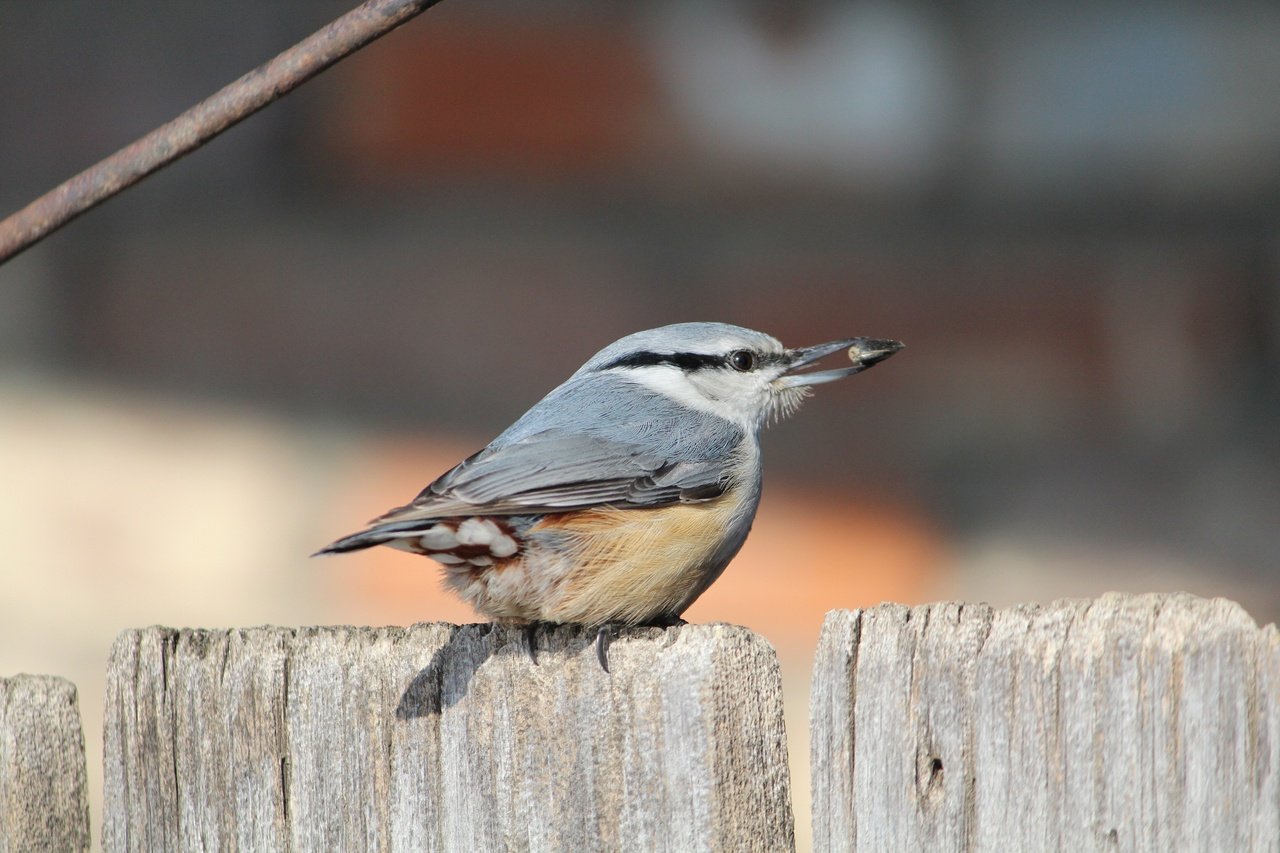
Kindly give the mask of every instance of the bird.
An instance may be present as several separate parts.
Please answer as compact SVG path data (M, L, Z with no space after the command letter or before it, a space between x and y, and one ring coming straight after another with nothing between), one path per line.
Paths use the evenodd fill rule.
M759 436L763 426L792 414L815 386L861 372L904 348L899 341L858 337L791 349L771 335L722 322L685 322L630 334L601 349L490 443L427 485L413 500L373 519L364 529L326 545L316 555L350 552L381 545L432 558L443 567L444 584L480 613L498 622L536 627L539 623L575 623L597 631L595 652L607 672L610 633L624 626L681 624L680 615L719 577L748 537L762 493L762 462ZM825 370L806 369L844 349L851 363Z

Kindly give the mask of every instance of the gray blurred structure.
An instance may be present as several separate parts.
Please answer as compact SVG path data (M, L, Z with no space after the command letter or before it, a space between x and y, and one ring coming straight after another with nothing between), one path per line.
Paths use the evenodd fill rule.
M1043 4L874 2L593 4L578 0L536 5L495 0L442 7L70 228L0 272L0 355L6 362L176 393L237 399L320 418L492 434L600 345L631 331L677 320L717 319L765 329L792 343L863 333L904 339L910 348L889 373L867 377L836 404L815 404L803 434L784 428L768 439L779 472L837 490L855 482L940 520L971 553L1091 550L1189 566L1206 583L1240 583L1256 616L1279 615L1280 430L1280 100L1280 12L1265 2ZM0 205L13 208L275 53L349 5L345 0L206 6L77 2L6 5L0 39Z

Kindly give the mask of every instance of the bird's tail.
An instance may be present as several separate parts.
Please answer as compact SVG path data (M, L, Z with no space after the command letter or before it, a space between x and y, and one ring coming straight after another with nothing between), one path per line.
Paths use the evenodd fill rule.
M398 540L419 535L436 522L418 519L412 520L381 522L376 521L364 530L338 539L316 552L313 556L352 552L383 544L393 544Z

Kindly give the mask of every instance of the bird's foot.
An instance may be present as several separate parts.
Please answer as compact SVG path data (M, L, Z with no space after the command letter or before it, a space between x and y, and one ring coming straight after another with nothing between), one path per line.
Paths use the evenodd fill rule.
M626 623L616 622L607 622L599 627L595 641L595 646L597 658L603 670L609 673L608 654L609 645L617 638L621 628L626 627ZM664 629L689 624L678 616L661 616L643 623L636 627L655 627Z

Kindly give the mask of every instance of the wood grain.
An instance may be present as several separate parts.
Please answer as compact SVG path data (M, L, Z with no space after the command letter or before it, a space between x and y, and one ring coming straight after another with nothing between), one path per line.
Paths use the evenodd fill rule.
M827 615L814 670L811 709L815 842L822 850L1280 850L1280 645L1274 625L1259 629L1238 604L1179 595L1110 595L1094 601L1069 601L1004 609L949 603L910 608L893 605Z
M593 633L567 627L538 630L536 663L532 662L523 629L486 625L423 624L407 628L330 628L199 631L156 628L123 632L110 654L106 724L104 850L234 849L543 850L787 850L793 847L780 676L773 648L746 629L723 625L627 630L610 648L611 675L600 668L592 647Z
M0 853L35 850L86 851L91 844L83 732L75 686L64 679L48 676L21 675L10 678L0 678Z

